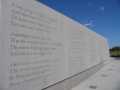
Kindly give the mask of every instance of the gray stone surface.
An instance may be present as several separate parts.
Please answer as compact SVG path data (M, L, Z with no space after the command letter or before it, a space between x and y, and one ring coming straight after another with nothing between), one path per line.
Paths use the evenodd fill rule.
M103 62L99 63L99 64L92 67L86 70L71 77L66 79L66 80L60 82L54 85L44 89L45 90L72 90L72 88L76 87L80 84L86 81L88 80L86 79L90 79L89 78L100 70L101 70L102 67L104 67L104 62Z
M101 36L85 27L79 23L67 17L48 7L40 3L35 0L0 0L1 2L0 15L1 13L0 20L0 57L0 89L5 90L39 90L58 83L54 86L48 88L51 90L64 90L69 89L93 74L95 73L89 68L96 66L97 71L100 63L108 60L108 51L107 40ZM80 74L83 72L87 70L84 74Z

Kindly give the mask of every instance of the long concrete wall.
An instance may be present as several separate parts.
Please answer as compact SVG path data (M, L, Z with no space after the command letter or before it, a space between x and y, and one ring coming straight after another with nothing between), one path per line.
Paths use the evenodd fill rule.
M80 80L82 81L84 77L80 77L82 72L88 71L82 75L87 77L90 76L92 71L90 70L99 70L99 68L97 69L96 68L108 59L109 55L107 41L105 38L90 30L84 26L77 22L69 18L38 2L34 0L1 0L1 15L0 20L1 18L0 39L0 58L1 56L0 63L0 77L0 90L40 90L45 88L50 89L45 87L53 86L51 90L62 90L61 86L64 88L63 90L71 89L69 88L73 85L72 81L76 84ZM73 79L74 75L77 79ZM58 85L62 82L62 86ZM53 85L57 85L57 87Z

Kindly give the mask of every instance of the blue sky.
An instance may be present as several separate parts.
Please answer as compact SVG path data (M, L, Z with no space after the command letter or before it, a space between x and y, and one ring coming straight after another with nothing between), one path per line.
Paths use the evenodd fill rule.
M86 25L88 27L92 30L102 35L108 39L109 45L111 47L116 46L120 46L120 0L38 0L41 2L56 10L73 19L81 23L82 24Z

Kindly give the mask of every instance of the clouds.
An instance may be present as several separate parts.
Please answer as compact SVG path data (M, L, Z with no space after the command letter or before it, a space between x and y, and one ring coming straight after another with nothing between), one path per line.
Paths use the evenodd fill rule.
M95 26L94 20L92 19L88 20L84 25L87 27L90 27L91 28Z
M84 25L88 27L93 25L91 24L93 23L85 23Z
M99 9L100 11L104 11L105 9L105 7L104 6L100 6Z
M104 2L102 1L103 2L100 1L96 2L90 1L92 2L87 2L87 7L90 9L102 12L106 11L105 10ZM119 0L119 1L120 1L120 0Z

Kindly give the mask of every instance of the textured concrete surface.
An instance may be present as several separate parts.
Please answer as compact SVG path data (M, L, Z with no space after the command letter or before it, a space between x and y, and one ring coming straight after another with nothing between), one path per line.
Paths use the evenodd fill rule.
M88 69L73 76L67 79L56 84L42 90L70 90L74 87L78 85L86 80L97 72L104 66L104 62L102 62Z
M109 60L108 64L107 62L106 64L102 69L88 79L84 82L73 88L72 90L120 90L120 59L114 59L116 58Z
M69 90L88 78L98 71L101 68L104 61L108 60L109 55L108 48L107 39L100 35L77 22L68 17L67 17L52 9L47 6L37 2L37 0L2 0L0 13L2 11L1 17L1 21L2 29L0 26L0 84L0 90L40 90L44 88L48 90Z

